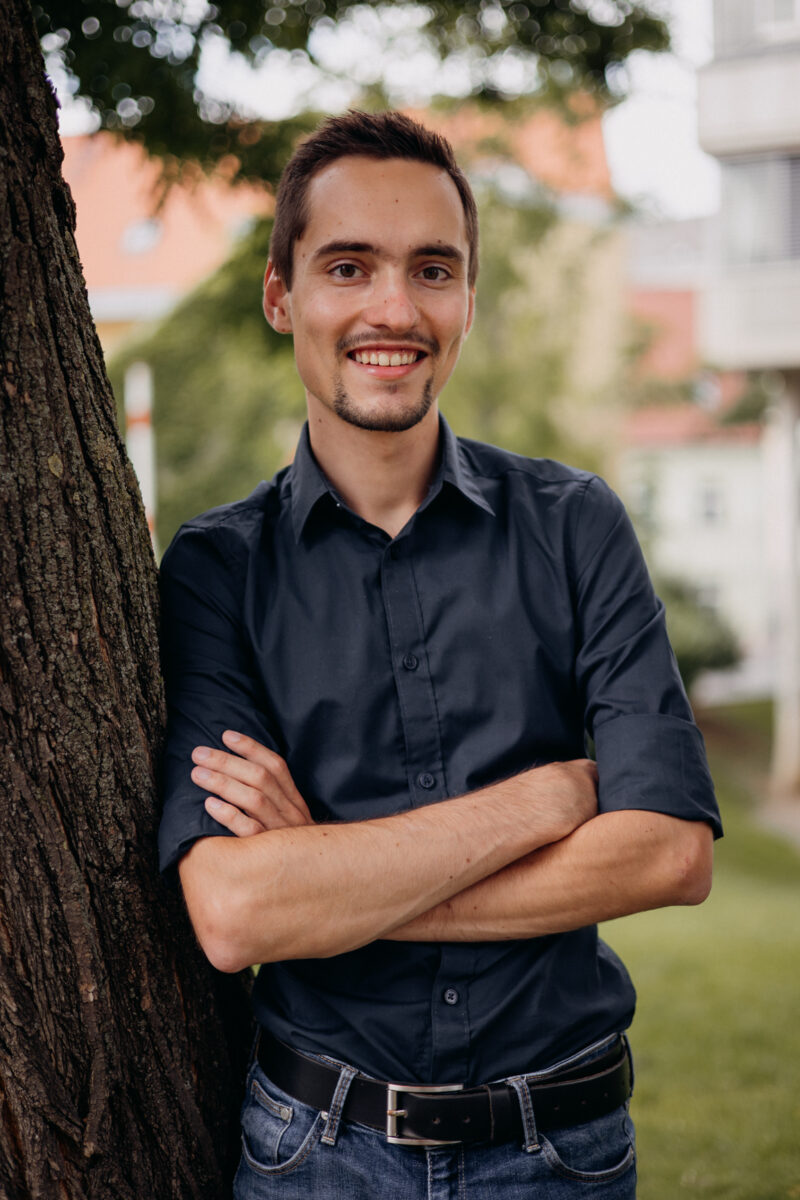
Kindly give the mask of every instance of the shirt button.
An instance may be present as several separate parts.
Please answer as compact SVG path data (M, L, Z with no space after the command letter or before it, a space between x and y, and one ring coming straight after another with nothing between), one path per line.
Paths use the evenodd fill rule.
M418 666L418 658L412 653L407 653L402 660L404 668L410 671L416 670Z
M425 772L418 775L417 780L418 784L424 789L429 790L435 787L436 781L434 776L429 773Z
M455 988L449 987L443 992L443 999L447 1004L452 1006L458 1004L460 998L458 992Z

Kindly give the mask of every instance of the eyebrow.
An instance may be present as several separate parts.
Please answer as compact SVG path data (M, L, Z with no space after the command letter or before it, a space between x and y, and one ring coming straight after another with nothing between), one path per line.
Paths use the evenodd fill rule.
M333 254L362 253L380 255L378 248L371 243L341 240L329 242L320 247L313 255L313 261L318 260ZM435 257L448 259L463 265L465 261L465 255L456 247L447 243L438 243L415 247L411 253L411 257L417 258L426 257Z

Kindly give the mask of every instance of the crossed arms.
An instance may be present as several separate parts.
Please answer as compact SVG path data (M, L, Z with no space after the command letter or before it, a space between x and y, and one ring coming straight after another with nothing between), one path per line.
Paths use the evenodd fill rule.
M208 791L207 811L236 837L202 837L181 860L179 870L188 909L200 943L215 967L233 972L255 963L340 954L381 938L414 941L486 941L541 936L660 906L701 903L711 887L712 831L708 824L641 810L597 814L595 765L585 759L537 767L471 793L385 818L330 825L315 824L282 759L254 740L228 731L222 737L230 752L197 747L192 780Z

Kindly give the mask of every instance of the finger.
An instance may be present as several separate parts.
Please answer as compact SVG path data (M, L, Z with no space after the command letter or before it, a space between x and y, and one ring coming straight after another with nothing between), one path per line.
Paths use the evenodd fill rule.
M279 828L288 825L302 825L307 823L306 818L285 797L274 785L270 786L269 777L265 776L265 782L257 788L249 786L227 772L213 770L206 767L195 766L191 773L192 782L233 805L258 822L266 829Z
M233 730L225 730L222 735L223 742L237 755L248 761L255 763L269 770L282 789L287 798L305 813L310 821L311 816L305 801L294 782L285 759L254 739Z
M265 831L263 825L249 817L240 810L216 797L208 796L205 801L205 809L217 822L233 832L237 837L247 837Z
M199 768L212 771L240 783L269 798L280 810L285 812L293 824L312 823L311 815L305 802L293 784L289 773L279 756L259 747L272 757L261 763L257 763L238 755L200 745L193 750L192 758ZM192 778L202 787L216 787L209 778L192 773ZM245 793L237 793L234 797L225 796L236 804L243 803L247 807ZM292 790L288 794L284 781L285 777L290 781ZM282 763L284 770L279 769Z

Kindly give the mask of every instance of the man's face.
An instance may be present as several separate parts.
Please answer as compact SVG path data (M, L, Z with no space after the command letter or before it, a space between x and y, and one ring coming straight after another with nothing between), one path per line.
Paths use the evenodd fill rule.
M293 333L296 364L306 390L310 416L328 414L367 430L398 431L413 427L426 415L449 378L472 320L475 291L467 283L469 249L459 192L445 171L429 164L397 159L382 161L351 155L328 165L311 180L308 196L309 220L303 236L295 243L292 291L288 291L269 266L265 286L265 313L276 330Z

